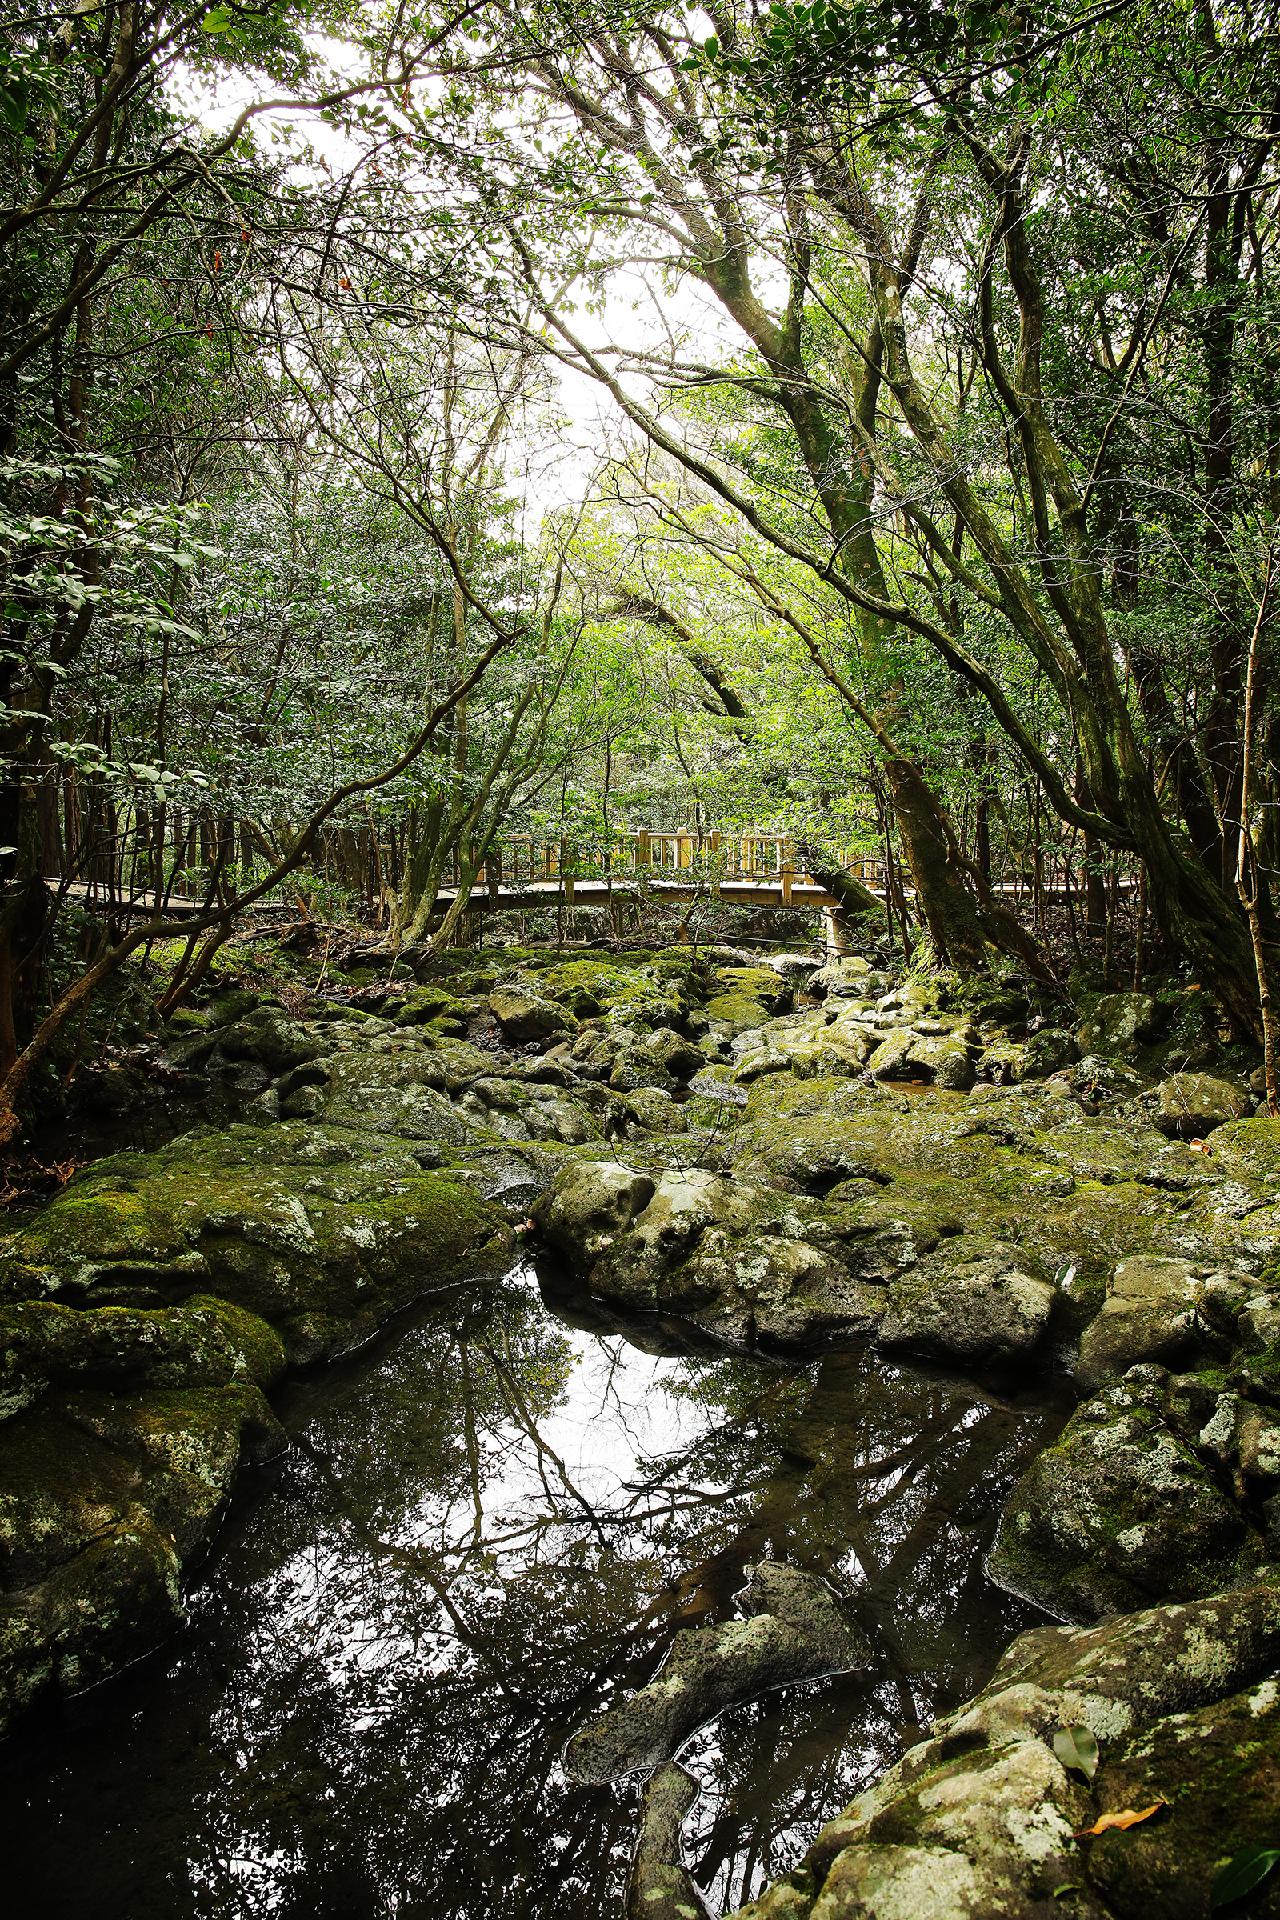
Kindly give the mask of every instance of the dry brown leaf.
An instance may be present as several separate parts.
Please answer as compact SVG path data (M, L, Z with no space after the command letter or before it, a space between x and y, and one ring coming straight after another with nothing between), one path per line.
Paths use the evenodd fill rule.
M1094 1837L1112 1829L1126 1830L1151 1818L1169 1803L1159 1798L1151 1805L1139 1810L1130 1809L1102 1814L1093 1826L1077 1831L1074 1838Z

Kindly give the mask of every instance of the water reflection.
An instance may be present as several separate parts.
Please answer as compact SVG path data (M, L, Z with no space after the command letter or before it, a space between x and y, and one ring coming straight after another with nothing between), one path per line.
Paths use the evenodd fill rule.
M549 1314L529 1274L515 1274L503 1289L449 1299L376 1353L297 1392L285 1411L293 1449L243 1502L193 1603L193 1628L169 1658L98 1699L75 1734L11 1762L1 1826L9 1868L43 1890L41 1913L146 1916L432 1916L432 1920L593 1920L620 1908L636 1795L569 1788L557 1764L564 1739L614 1689L639 1685L659 1666L678 1626L724 1615L750 1561L771 1554L826 1572L849 1593L876 1650L873 1670L776 1695L735 1711L695 1741L690 1762L707 1787L690 1829L698 1878L724 1900L743 1898L802 1851L818 1825L931 1718L980 1684L998 1650L1029 1616L983 1581L980 1562L1003 1490L1059 1416L1042 1402L1008 1405L966 1386L853 1354L790 1371L720 1358L658 1353Z

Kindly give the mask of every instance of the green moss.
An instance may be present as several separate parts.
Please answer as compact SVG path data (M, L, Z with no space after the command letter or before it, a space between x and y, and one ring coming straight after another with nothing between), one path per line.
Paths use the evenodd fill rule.
M627 1007L652 996L654 983L639 966L618 959L593 956L589 958L561 960L537 970L536 989L580 1018L596 1017L616 1007Z

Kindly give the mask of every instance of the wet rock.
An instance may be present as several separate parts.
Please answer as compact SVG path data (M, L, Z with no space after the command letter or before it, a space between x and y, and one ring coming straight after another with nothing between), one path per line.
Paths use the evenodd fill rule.
M426 1287L506 1265L511 1242L504 1216L464 1181L422 1171L414 1142L282 1120L273 1126L196 1131L151 1154L120 1154L75 1180L37 1217L0 1240L0 1727L45 1693L73 1693L142 1655L180 1619L179 1578L184 1563L211 1533L244 1458L260 1458L283 1442L263 1395L287 1363L306 1364L353 1346ZM305 1080L290 1097L317 1090Z
M869 1657L865 1637L845 1619L834 1593L816 1576L778 1562L765 1562L752 1570L747 1586L736 1599L745 1619L679 1630L659 1678L573 1736L566 1749L565 1768L571 1779L586 1784L604 1784L637 1772L646 1772L673 1758L693 1732L730 1706L782 1685L860 1666Z
M1075 1036L1061 1028L1043 1028L1029 1036L1024 1047L1025 1077L1032 1078L1046 1077L1072 1064L1079 1056L1079 1049Z
M182 1561L209 1536L228 1495L242 1454L277 1450L283 1440L260 1390L248 1384L126 1394L80 1391L31 1409L0 1427L0 1729L48 1693L70 1695L119 1670L166 1635L183 1617L178 1580Z
M263 1067L273 1078L319 1057L326 1049L327 1041L276 1007L260 1007L250 1015L218 1030L217 1039L219 1051L228 1061L252 1063Z
M700 1797L701 1788L691 1774L674 1762L658 1767L642 1792L640 1833L628 1880L626 1920L711 1920L710 1910L684 1864L681 1839L682 1822Z
M823 1830L801 1866L741 1912L740 1920L1028 1920L1056 1911L1055 1895L1070 1886L1070 1910L1097 1920L1143 1920L1150 1915L1206 1914L1212 1880L1226 1860L1246 1846L1272 1844L1280 1751L1280 1689L1271 1677L1280 1658L1280 1590L1273 1570L1213 1599L1123 1615L1091 1629L1040 1628L1018 1638L981 1694L947 1718ZM1092 1783L1061 1765L1052 1746L1057 1729L1086 1725L1098 1742L1101 1764ZM1079 1842L1073 1836L1105 1811L1161 1801L1169 1807L1145 1826Z
M835 998L864 996L869 990L872 970L869 962L860 956L841 956L828 959L811 977L809 985L813 992Z
M1014 1248L1003 1246L983 1250L965 1242L953 1255L949 1249L931 1256L892 1280L887 1290L887 1307L878 1333L882 1344L978 1364L1010 1359L1031 1352L1045 1333L1054 1299L1054 1287L1026 1271Z
M768 963L781 977L794 987L801 987L811 982L825 963L815 955L792 952L783 952L769 956Z
M617 1161L576 1162L563 1169L538 1210L537 1219L546 1240L582 1269L612 1250L617 1239L643 1211L654 1193L654 1180Z
M821 1212L811 1203L786 1201L769 1190L694 1168L641 1175L618 1163L576 1163L563 1169L534 1215L547 1241L563 1253L596 1298L640 1312L673 1314L691 1320L731 1347L810 1346L838 1332L846 1336L869 1331L878 1319L882 1302L863 1277L873 1255L852 1263L829 1235L825 1246L805 1237L807 1227L822 1229ZM891 1229L887 1238L896 1250L898 1236ZM867 1235L879 1252L881 1237Z
M1162 1082L1156 1092L1155 1126L1164 1134L1185 1139L1200 1138L1230 1121L1243 1118L1251 1111L1252 1101L1237 1085L1220 1077L1205 1073L1180 1072Z
M497 987L489 997L488 1007L507 1041L517 1044L546 1042L571 1033L576 1029L576 1018L553 1000L540 997L518 985Z
M1107 994L1100 997L1092 1013L1082 1022L1076 1036L1082 1054L1119 1055L1127 1058L1136 1055L1142 1043L1152 1038L1157 1030L1157 1006L1153 997L1142 993L1124 992Z
M87 1310L27 1299L0 1308L0 1421L25 1411L59 1388L93 1386L125 1390L248 1383L268 1389L282 1376L287 1361L280 1335L260 1317L212 1295L194 1294L180 1306L161 1311L116 1307Z
M295 1122L264 1129L244 1125L184 1135L153 1155L116 1155L74 1181L33 1222L0 1240L0 1300L44 1298L84 1307L119 1305L166 1308L195 1292L214 1294L268 1320L281 1333L290 1362L304 1364L362 1340L382 1319L433 1283L452 1277L461 1263L501 1258L508 1241L502 1217L457 1181L423 1172L404 1143Z
M1077 1410L1056 1445L1042 1453L1016 1486L1003 1511L988 1567L997 1582L1060 1618L1089 1619L1159 1598L1184 1599L1205 1595L1243 1575L1264 1558L1263 1543L1239 1505L1223 1487L1195 1444L1198 1437L1166 1402L1162 1369L1142 1366Z
M1102 1312L1085 1330L1081 1340L1077 1376L1087 1390L1126 1372L1133 1365L1143 1360L1172 1365L1188 1359L1204 1338L1204 1329L1196 1311L1201 1290L1196 1267L1184 1260L1135 1256L1118 1264L1109 1282Z

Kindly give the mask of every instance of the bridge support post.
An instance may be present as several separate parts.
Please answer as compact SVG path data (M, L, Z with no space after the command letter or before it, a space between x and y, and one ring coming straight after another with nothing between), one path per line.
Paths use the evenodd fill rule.
M823 943L827 954L837 957L847 953L849 949L849 941L838 910L831 908L824 908L822 914Z

